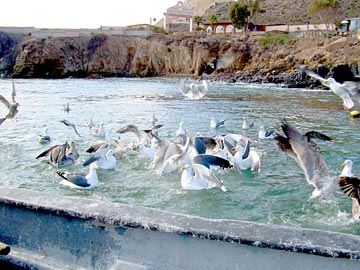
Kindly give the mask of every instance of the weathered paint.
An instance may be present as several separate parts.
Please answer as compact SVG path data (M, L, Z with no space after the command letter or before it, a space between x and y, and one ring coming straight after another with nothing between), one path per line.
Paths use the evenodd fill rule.
M1 188L0 193L0 240L12 246L9 255L0 257L0 261L7 262L36 269L254 269L315 269L340 270L360 269L360 236L315 230L269 225L240 221L207 219L152 209L80 198L57 196L21 189Z

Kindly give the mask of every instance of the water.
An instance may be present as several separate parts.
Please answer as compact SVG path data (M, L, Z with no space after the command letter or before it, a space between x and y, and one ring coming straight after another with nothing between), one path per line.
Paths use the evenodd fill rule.
M313 188L307 184L302 171L296 163L279 150L273 140L261 140L255 145L261 155L262 171L255 175L248 171L239 173L232 171L219 175L229 190L226 194L219 189L200 191L187 191L182 189L180 183L180 172L162 176L149 169L149 161L137 155L131 155L120 158L116 170L98 172L100 185L92 190L74 190L59 184L60 178L56 173L57 169L48 164L46 159L35 160L36 156L49 147L36 142L45 124L49 128L53 140L51 145L60 144L68 140L76 140L80 154L80 161L84 161L88 156L85 149L98 141L84 124L92 114L96 123L104 122L107 142L118 138L117 129L128 124L135 124L142 128L149 128L150 113L154 113L163 125L158 134L165 139L173 139L180 121L184 121L186 127L192 135L199 131L205 135L212 135L209 117L214 116L218 119L227 119L226 125L217 131L221 133L240 133L256 139L259 126L274 127L280 132L280 121L283 117L303 131L318 130L332 137L335 141L318 143L331 173L335 176L341 172L340 164L346 159L353 159L355 172L360 170L360 153L357 147L359 140L359 120L349 118L349 113L343 110L341 100L329 91L309 91L302 89L288 89L262 85L211 83L208 95L202 101L190 101L181 96L176 79L115 79L94 80L69 79L61 80L15 80L20 111L15 119L5 121L1 128L0 172L1 186L22 188L67 196L72 196L144 206L215 219L234 219L319 229L360 235L360 225L353 221L351 213L351 199L339 191L331 201L309 200ZM0 80L1 94L9 98L11 87L11 80ZM241 128L243 115L255 123L255 127L244 133ZM81 137L58 121L65 119L76 124ZM67 170L86 172L79 163ZM129 141L135 141L133 134L127 134L123 139ZM72 110L68 113L62 109L68 101ZM6 115L5 107L0 105L0 115Z

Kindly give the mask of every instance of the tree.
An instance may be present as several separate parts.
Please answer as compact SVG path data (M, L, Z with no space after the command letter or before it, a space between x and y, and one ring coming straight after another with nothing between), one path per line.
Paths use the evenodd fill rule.
M336 19L337 15L337 10L339 6L339 4L338 0L312 0L312 1L309 7L309 13L313 15L317 14L322 22L326 24L330 24L333 25Z
M203 21L203 17L199 16L195 16L193 20L195 24L196 22L197 26L197 29L201 28L200 27L200 23L204 22Z
M210 16L209 14L208 20L212 25L212 29L215 34L214 24L218 23L218 19L216 15L215 14L211 14Z
M235 2L231 5L230 9L229 16L233 26L239 29L243 27L247 21L249 16L250 16L250 11L249 11L247 6L242 4L242 3ZM244 30L244 35L246 32L246 30Z
M235 2L231 5L229 16L233 24L236 28L240 28L246 25L249 25L250 19L257 13L262 13L266 11L260 7L260 0L240 0ZM246 28L244 28L244 34L246 34Z

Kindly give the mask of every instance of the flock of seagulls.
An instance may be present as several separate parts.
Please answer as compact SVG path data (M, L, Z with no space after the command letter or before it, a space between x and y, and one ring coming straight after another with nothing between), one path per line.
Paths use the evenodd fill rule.
M330 196L339 188L353 200L353 214L356 219L360 219L360 179L353 175L352 170L353 162L347 159L343 164L344 168L339 176L331 175L315 140L331 141L331 137L316 131L302 132L292 125L285 119L281 120L280 127L282 132L260 126L257 139L253 139L240 134L228 133L217 135L205 136L198 132L192 137L182 120L171 139L165 139L160 135L162 124L158 124L158 120L153 113L149 120L149 128L141 129L135 124L127 124L116 131L119 135L127 133L133 134L134 140L127 142L119 138L112 143L104 141L105 137L104 122L96 126L91 115L85 124L93 136L102 139L102 141L86 149L88 156L85 161L81 162L76 143L67 141L62 144L52 146L39 154L36 159L47 158L49 163L59 170L82 162L82 167L88 167L88 173L77 173L57 170L56 174L61 178L61 184L74 188L87 189L95 188L99 183L97 170L116 170L118 159L125 155L136 153L149 161L149 168L160 174L169 174L182 171L179 181L183 189L190 190L200 190L218 188L224 192L229 191L225 183L219 176L231 170L237 172L248 170L255 174L261 172L261 156L257 148L257 141L270 139L276 142L280 149L293 159L303 171L308 184L314 187L311 198L322 198ZM306 74L319 80L342 98L345 109L351 109L358 98L358 91L352 83L339 84L333 79L324 79L306 67L301 68ZM208 91L208 82L191 83L184 80L179 83L181 93L192 100L201 100ZM15 87L13 82L12 101L10 102L0 95L0 100L9 110L8 114L0 120L0 125L7 119L14 117L18 111L19 104L15 101ZM48 144L52 141L47 127L44 127L42 133L38 138L39 144ZM220 129L226 124L226 120L217 121L214 117L210 117L209 130ZM250 123L244 115L241 128L245 130L254 128L254 123ZM76 135L81 137L74 124L65 119L59 121L66 126L73 129ZM70 107L68 103L64 105L64 111L70 113Z

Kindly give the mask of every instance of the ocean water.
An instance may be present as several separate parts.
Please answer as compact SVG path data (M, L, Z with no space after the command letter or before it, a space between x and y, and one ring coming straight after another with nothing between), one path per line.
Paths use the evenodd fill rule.
M219 175L229 190L226 194L217 188L209 190L197 191L182 190L180 182L181 171L166 175L160 175L149 168L150 161L136 153L119 158L117 168L111 171L98 171L100 185L92 190L76 190L59 184L61 180L55 171L87 172L88 168L83 168L81 163L89 157L85 150L100 140L91 134L85 123L92 114L96 125L103 121L106 132L105 141L112 143L120 135L115 131L128 124L135 124L144 129L150 127L150 116L153 112L163 126L159 131L159 137L172 140L181 120L190 134L194 135L198 132L207 135L238 133L257 139L259 126L272 127L281 133L280 122L283 117L304 132L311 130L321 131L334 139L329 142L317 142L331 173L336 177L342 170L341 163L346 159L354 160L354 173L360 172L360 152L358 148L360 123L358 119L350 119L349 113L343 110L342 101L329 91L280 88L274 85L209 83L209 92L203 100L193 101L182 96L178 88L178 79L135 79L113 78L95 80L75 79L52 80L32 79L26 80L14 79L20 108L16 118L4 122L0 127L0 186L28 189L54 194L87 198L150 207L175 212L217 219L232 219L317 229L354 234L360 234L360 225L351 218L351 199L338 190L331 200L309 199L313 188L307 184L304 174L298 165L281 151L273 140L257 140L255 146L261 157L261 171L255 175L249 171L236 172L231 170ZM58 169L48 163L46 158L35 160L36 156L51 146L63 143L67 140L76 141L80 155L79 163L69 168ZM53 139L50 145L38 144L38 137L45 125L49 128L50 135ZM210 116L227 120L225 126L215 131L210 130ZM0 83L0 94L10 99L11 80L3 79ZM82 137L77 136L72 129L60 123L63 118L75 124ZM243 115L255 126L246 132L241 129ZM135 141L134 134L125 134L120 137L127 142ZM62 105L70 103L71 112L65 112ZM7 109L0 103L0 115L5 115Z

